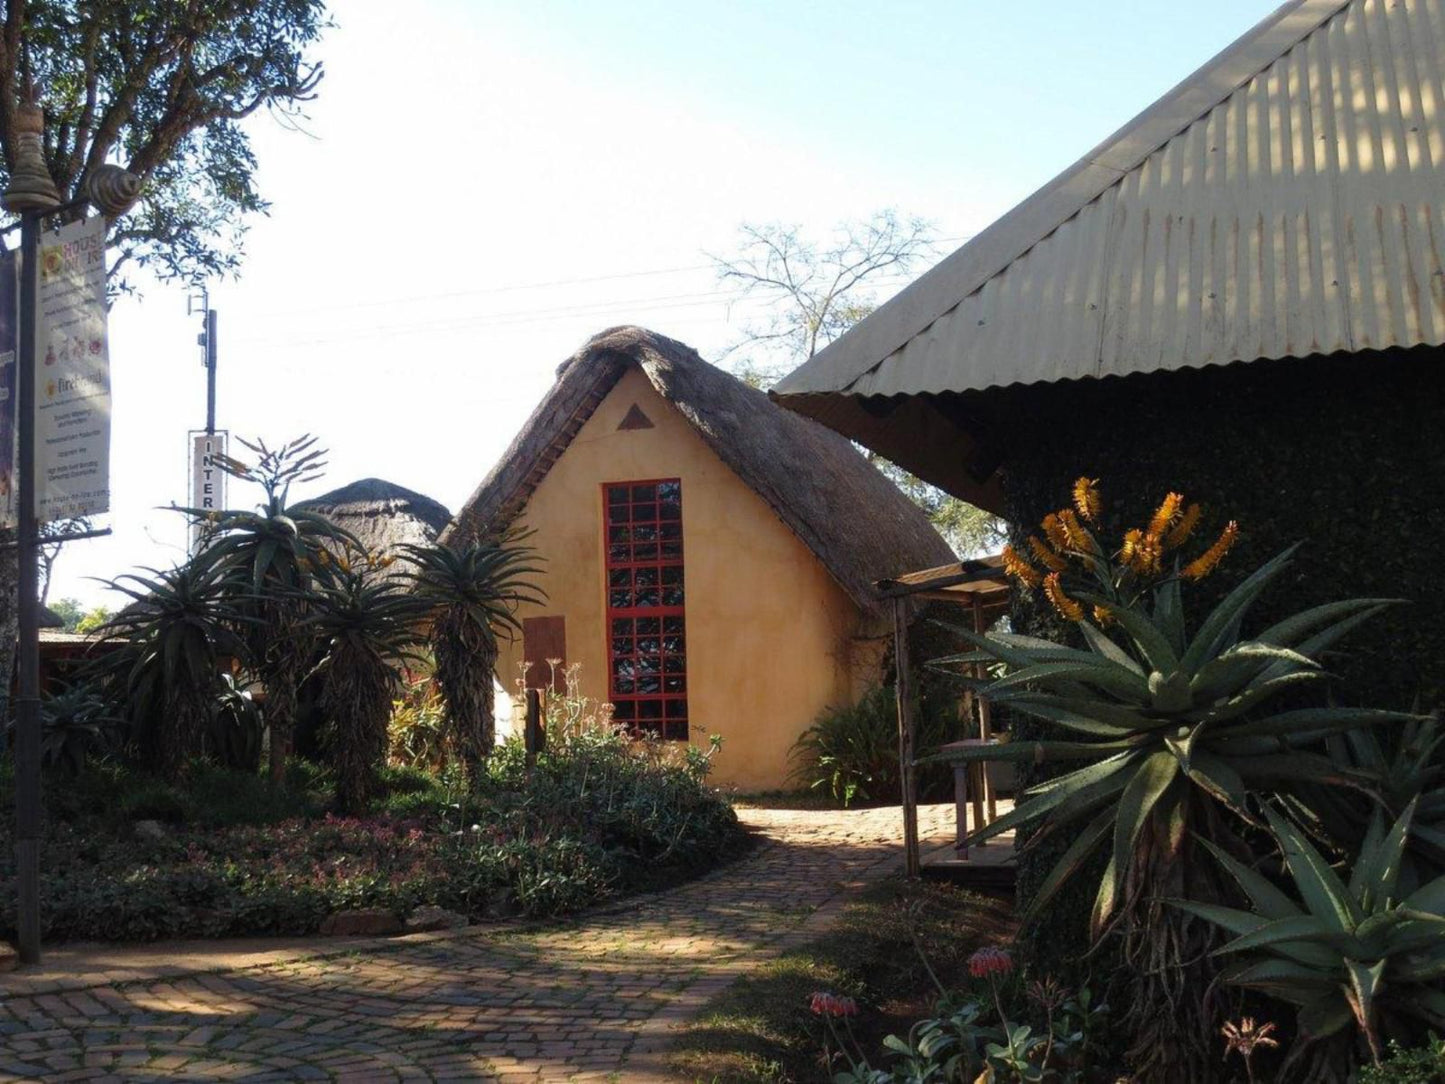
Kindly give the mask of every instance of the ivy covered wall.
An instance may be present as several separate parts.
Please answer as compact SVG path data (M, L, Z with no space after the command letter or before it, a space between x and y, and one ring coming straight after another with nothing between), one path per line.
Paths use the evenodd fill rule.
M1214 576L1186 591L1186 605L1196 618L1243 576L1292 543L1304 541L1294 565L1262 599L1245 632L1313 604L1348 597L1402 597L1409 601L1353 633L1327 665L1340 679L1332 690L1339 702L1398 708L1445 705L1445 350L1424 349L1251 363L1201 370L998 390L974 401L1006 426L1008 457L1003 466L1008 520L1019 527L1016 546L1045 514L1067 504L1071 482L1083 473L1100 479L1109 513L1103 537L1117 543L1125 526L1140 525L1167 490L1177 490L1207 507L1200 535L1211 536L1231 517L1241 524L1241 540ZM1077 949L1092 892L1076 891L1060 901L1055 922L1041 924L1052 945L1043 955L1057 961L1068 946ZM1041 597L1018 596L1013 615L1015 628L1037 634L1066 634ZM1041 847L1021 860L1019 892L1026 899L1050 866L1058 847ZM1028 721L1018 722L1020 737L1028 737Z

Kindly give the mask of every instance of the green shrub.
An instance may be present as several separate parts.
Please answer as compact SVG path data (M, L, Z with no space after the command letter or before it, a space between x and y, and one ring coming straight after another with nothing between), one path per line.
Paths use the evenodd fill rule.
M1379 1065L1365 1067L1360 1073L1359 1084L1440 1084L1445 1081L1445 1040L1433 1039L1427 1046L1409 1049L1402 1048L1398 1042L1390 1041L1388 1055Z
M801 787L823 793L845 808L857 804L896 804L900 793L896 696L892 687L876 686L867 691L856 704L826 709L799 737L792 750L794 767L790 777ZM915 742L915 756L927 755L960 736L955 707L928 702L920 706ZM940 800L951 795L952 773L945 765L921 765L917 773L920 798Z

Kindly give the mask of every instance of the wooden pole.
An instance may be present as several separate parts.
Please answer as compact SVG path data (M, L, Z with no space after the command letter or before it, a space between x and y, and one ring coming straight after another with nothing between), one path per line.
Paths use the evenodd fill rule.
M541 695L538 689L526 689L525 696L524 745L526 767L529 770L535 765L537 754L545 748L545 736L541 721Z
M989 824L997 817L997 801L988 772L987 762L979 762L978 767L979 786L976 791L975 808L976 823L981 827L984 807L986 801ZM991 705L986 697L980 696L978 700L979 705L980 739L990 742L993 736L991 717ZM973 620L975 633L982 636L986 630L983 607L980 596L975 593L972 597ZM976 677L983 678L986 671L983 663L976 663Z
M905 852L905 870L908 877L918 877L921 869L917 815L917 795L914 768L914 723L907 629L906 598L900 597L894 600L893 608L895 647L896 693L899 735L899 753Z

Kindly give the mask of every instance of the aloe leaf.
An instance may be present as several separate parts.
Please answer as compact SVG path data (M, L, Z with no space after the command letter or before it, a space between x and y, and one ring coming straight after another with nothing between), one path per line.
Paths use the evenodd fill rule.
M1445 911L1445 874L1418 888L1402 902L1402 907L1423 912L1439 914Z
M1109 608L1113 618L1131 638L1150 667L1154 670L1170 673L1180 668L1179 659L1167 637L1150 618L1129 607L1123 606L1104 597L1086 592L1080 592L1077 597L1083 601Z
M1320 995L1317 999L1302 1007L1298 1017L1304 1040L1311 1042L1326 1038L1342 1030L1355 1021L1354 1013L1338 988L1330 993Z
M1273 832L1283 848L1290 872L1295 881L1308 912L1331 923L1334 929L1343 933L1351 933L1364 917L1336 873L1292 825L1271 808L1266 807L1265 812Z
M1383 960L1368 964L1346 958L1344 962L1350 982L1356 1012L1362 1028L1373 1031L1375 1012L1375 999L1381 987L1387 962Z
M1092 939L1097 940L1101 935L1110 916L1117 906L1119 891L1122 883L1123 871L1117 864L1115 856L1111 855L1102 878L1091 913L1089 926Z
M1121 873L1128 869L1137 843L1156 805L1179 773L1179 761L1172 752L1160 750L1145 757L1121 795L1116 811L1113 851L1113 867Z
M1363 598L1338 601L1315 606L1280 621L1264 630L1255 637L1258 641L1291 647L1297 639L1319 626L1340 617L1349 617L1363 610L1381 608L1406 601L1401 599L1375 598Z
M1028 923L1048 904L1067 880L1081 868L1109 832L1114 820L1114 809L1108 808L1100 812L1090 824L1077 835L1035 892L1022 917L1023 922Z
M1290 991L1297 995L1291 1000L1298 1004L1318 995L1319 991L1336 988L1338 980L1334 974L1297 961L1277 958L1267 958L1255 961L1240 961L1220 975L1221 981L1234 985L1247 986L1281 992Z
M1097 664L1091 662L1083 664L1072 662L1049 662L1031 665L1014 671L994 682L983 691L986 696L995 697L1006 690L1019 686L1042 684L1047 685L1049 679L1083 676L1098 669Z
M1257 680L1243 691L1220 704L1190 712L1188 718L1198 721L1223 722L1244 714L1263 701L1285 689L1327 679L1328 675L1324 671L1296 671L1262 681Z
M1281 712L1265 718L1218 728L1212 734L1217 741L1238 737L1271 736L1289 736L1298 732L1307 732L1316 735L1337 731L1353 732L1371 726L1411 721L1419 717L1407 713L1377 709L1334 707L1300 709Z
M1256 909L1267 919L1276 919L1304 914L1298 905L1264 876L1236 859L1210 840L1203 839L1199 840L1231 876L1250 899Z
M1296 543L1258 569L1229 593L1206 618L1181 659L1182 668L1192 675L1213 655L1218 653L1216 645L1221 635L1237 623L1249 607L1269 584L1288 564L1300 544Z
M1119 646L1105 633L1087 620L1078 624L1080 631L1092 651L1098 655L1134 673L1143 679L1147 677L1146 671L1124 649Z
M1184 767L1189 779L1236 814L1247 821L1252 821L1246 806L1247 789L1237 770L1227 761L1206 749L1194 749Z
M1124 738L1136 732L1137 728L1101 720L1091 715L1037 700L1015 700L1010 702L1010 709L1078 732L1108 738Z
M1081 805L1093 804L1122 790L1128 781L1124 770L1131 761L1114 757L1051 781L1043 787L1030 791L1025 801L987 825L970 834L964 842L970 846L998 835L1005 831L1040 820L1070 799Z
M1224 906L1177 899L1166 900L1171 905L1190 914L1194 915L1237 935L1247 934L1265 925L1268 920L1254 913Z
M1216 954L1229 954L1259 949L1268 949L1283 955L1291 955L1288 950L1298 948L1302 942L1329 942L1337 933L1326 920L1310 913L1269 920L1256 929L1242 935L1215 950ZM1324 953L1322 960L1339 959L1338 954L1332 953L1324 945L1316 944Z

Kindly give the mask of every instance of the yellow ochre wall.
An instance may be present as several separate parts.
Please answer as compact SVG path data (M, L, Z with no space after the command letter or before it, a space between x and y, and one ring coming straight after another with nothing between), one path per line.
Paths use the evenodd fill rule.
M642 372L630 367L535 490L521 517L545 563L546 605L525 607L518 616L565 615L567 663L581 663L580 692L598 699L607 698L602 483L680 478L682 491L688 696L692 743L705 746L711 732L725 737L712 780L748 791L787 786L792 742L825 706L850 702L878 674L879 641L856 639L863 627L861 613L814 555L752 490L713 453L684 417L657 393ZM514 693L523 651L520 638L501 650L498 674L505 689ZM620 431L617 426L635 402L655 427Z

